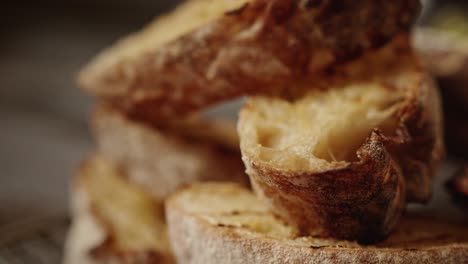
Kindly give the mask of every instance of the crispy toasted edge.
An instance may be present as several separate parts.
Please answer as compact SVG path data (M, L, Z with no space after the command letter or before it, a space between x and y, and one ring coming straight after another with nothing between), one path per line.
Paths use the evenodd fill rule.
M405 101L401 106L399 110L399 125L397 129L400 133L397 138L389 138L382 135L386 144L390 144L398 146L404 146L418 141L419 137L426 134L430 137L428 142L432 147L430 152L426 156L425 164L428 168L427 172L433 177L438 167L445 156L444 128L444 119L442 115L442 110L441 97L437 86L432 77L417 65L415 69L409 72L412 81L408 86L406 93ZM256 167L260 167L265 168L270 167L278 172L282 169L270 166L255 157L255 154L249 151L249 147L245 145L241 141L241 149L243 156L247 160L249 164L256 164ZM416 134L408 128L409 125L418 127L422 124L427 124L427 126L415 132L421 132L421 134ZM294 171L288 170L287 174L294 177L294 174L303 175L308 173L305 171ZM248 103L241 110L240 116L249 114L250 109ZM246 125L242 123L242 117L238 125L238 130L240 134ZM423 200L430 199L430 194L429 197ZM337 170L343 167L341 165Z
M412 85L408 86L406 93L405 103L400 107L399 112L400 117L398 130L401 132L401 137L393 138L384 137L385 144L391 144L399 146L404 146L418 140L418 134L412 135L408 128L408 124L417 126L421 123L426 123L429 125L424 128L422 132L427 133L430 137L431 150L424 165L428 174L434 176L440 164L445 156L445 148L442 109L440 94L437 86L431 76L418 66L409 73L414 76ZM303 176L306 177L311 174L305 171L284 170L262 161L257 156L257 154L250 151L249 146L244 145L241 139L241 150L244 161L250 168L253 165L258 168L275 171L277 173L283 173L285 177ZM241 109L240 116L244 115L248 115L251 110L248 103ZM243 129L248 125L242 123L243 119L239 119L238 128L239 133L242 137ZM341 164L335 169L344 169ZM346 167L352 166L353 162L350 162ZM431 195L426 195L428 196L425 200L429 199ZM369 137L364 142L368 141Z
M372 134L365 142L370 145L365 153L366 162L359 161L350 163L325 171L312 173L305 171L279 168L261 160L248 148L251 146L245 146L241 136L241 148L243 159L254 188L263 197L269 198L272 202L272 208L288 222L295 223L303 231L307 226L306 219L311 217L302 217L307 213L296 203L287 202L286 196L296 196L303 204L310 203L312 199L319 201L317 197L308 197L305 193L301 195L301 189L308 185L312 189L322 189L317 187L321 182L325 186L330 179L338 178L345 172L358 178L365 176L370 165L385 168L388 163L393 168L376 174L375 179L384 179L389 172L394 171L406 178L404 184L398 175L398 184L393 187L387 184L387 188L394 188L397 193L402 184L409 189L401 195L406 195L409 201L427 202L432 196L432 180L445 154L445 150L443 138L443 122L439 92L433 80L419 65L418 61L414 60L414 67L405 72L409 77L408 89L405 93L405 101L399 110L399 124L397 136L392 138L381 135L378 140L371 140ZM355 233L350 229L341 234L334 228L324 228L328 233L341 238L366 240L381 239L389 233L393 224L382 230ZM384 199L387 206L397 208L404 208L404 201L398 201L398 205L392 204L382 192L380 197L375 195L374 200ZM243 123L242 115L248 115L250 110L248 104L241 112L238 128L239 134L247 125ZM326 206L327 210L315 210L334 214L335 209ZM381 153L392 153L392 158L383 159ZM367 189L368 193L375 191L382 186L375 186L373 190ZM399 217L394 216L394 224ZM337 221L325 221L330 224ZM338 191L338 187L330 189ZM380 208L384 212L385 207Z
M238 182L246 186L249 185L248 177L245 173L245 168L242 162L238 138L235 127L222 120L203 120L196 117L176 121L172 123L162 122L157 124L146 120L136 120L108 104L103 104L97 106L92 116L91 129L98 146L98 152L119 164L125 172L126 177L132 182L150 192L155 198L164 199L179 187L194 181L203 181L210 180ZM107 138L112 131L104 126L106 122L112 123L114 129L130 131L120 138L120 140L129 142L135 140L141 143L130 147L137 147L149 157L162 155L157 148L157 144L162 144L182 150L186 149L194 155L198 149L200 153L198 157L203 161L206 168L220 168L221 164L225 164L229 171L221 174L214 171L209 174L201 174L197 171L184 175L187 177L172 177L166 176L167 172L163 173L151 170L152 167L149 160L144 162L133 157L127 156L128 150L122 142L114 142L119 148L113 154L103 147L101 142ZM133 174L133 170L145 170L146 177L144 182L135 178ZM137 138L124 138L124 136L135 135L132 131L138 131ZM153 142L146 145L145 142ZM167 188L171 185L175 188ZM180 155L186 154L181 151Z
M438 87L432 76L422 68L419 61L416 61L418 68L412 73L417 77L414 83L409 86L409 94L406 102L400 111L400 126L398 130L402 138L397 137L390 140L386 143L396 146L396 150L400 149L402 152L394 154L397 158L407 182L408 192L408 202L427 203L432 197L432 182L437 173L438 169L446 155L446 150L444 136L444 120L441 95ZM418 164L418 168L414 172L412 166L413 161ZM403 138L403 143L399 143Z
M308 76L308 71L327 68L330 64L336 64L346 59L352 59L368 50L385 44L397 33L406 32L419 12L420 4L418 0L401 1L386 7L369 6L370 13L375 12L383 14L399 14L394 20L383 22L377 16L365 17L368 21L391 29L381 32L376 24L372 32L363 28L356 36L357 41L338 41L331 38L333 32L327 32L332 24L336 30L346 27L336 25L338 21L331 23L314 21L316 15L320 19L328 17L336 18L349 16L346 10L334 9L333 4L326 1L304 5L303 1L283 0L268 1L258 0L251 2L238 12L229 12L221 18L141 56L137 59L120 61L112 65L99 65L99 60L83 70L79 78L80 85L90 92L113 101L126 111L142 114L157 114L165 116L175 116L197 110L205 106L246 94L265 92L284 86L301 77ZM313 31L308 23L317 23L319 33L310 35L311 43L306 43L304 35ZM325 13L320 16L317 12L301 11L314 7ZM351 43L347 53L343 51L343 43ZM340 35L343 40L348 31L343 30ZM307 47L319 41L321 45L314 45L315 49ZM285 31L283 23L289 23ZM244 69L248 63L251 70ZM355 4L363 6L368 2ZM259 68L257 64L268 65ZM181 76L187 78L181 81Z
M431 263L462 263L468 259L468 244L452 244L445 246L433 247L425 249L393 249L363 248L324 247L316 248L305 246L298 246L288 245L278 240L251 233L250 231L237 227L218 226L203 219L203 212L198 213L188 212L183 209L182 203L190 205L191 201L180 200L179 196L184 192L192 192L192 188L187 188L176 193L166 201L166 215L169 226L169 234L176 258L181 263L202 263L206 264L215 263L237 264L254 263L290 263L319 264L357 263L378 264L382 263L405 264L414 264L426 262ZM239 192L245 192L245 189L239 188ZM220 184L219 189L225 186Z
M76 173L71 188L72 225L66 238L64 264L84 264L115 263L136 264L140 263L157 264L173 264L174 260L171 252L153 251L122 251L118 249L113 245L111 232L106 227L106 223L99 216L93 206L93 203L89 195L83 182L85 177L94 177L99 176L88 173L94 169L92 167L95 162L107 162L106 166L115 166L115 170L119 171L117 165L95 153L82 163Z
M308 172L278 169L255 160L250 160L247 156L243 157L254 189L257 193L268 201L273 212L289 223L297 227L301 233L306 234L319 231L320 235L352 240L357 240L363 243L371 243L385 239L397 224L404 210L406 202L406 185L401 170L392 158L384 146L384 140L379 131L373 131L371 135L358 151L359 161L322 172Z

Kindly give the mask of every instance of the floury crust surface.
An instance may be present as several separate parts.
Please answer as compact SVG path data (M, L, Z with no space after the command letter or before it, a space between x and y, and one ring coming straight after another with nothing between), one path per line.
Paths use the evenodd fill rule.
M101 54L84 69L79 77L80 85L94 95L112 101L122 109L135 115L161 116L178 116L224 100L247 94L274 93L287 87L293 82L347 60L356 58L368 51L387 43L397 34L408 31L415 17L419 14L420 4L418 0L398 0L394 1L376 0L329 0L309 1L287 0L263 0L239 1L228 10L211 10L214 2L205 0L192 0L186 2L172 13L155 21L152 26L124 40ZM195 15L191 12L194 6L213 19L198 18L201 24L192 23L197 27L183 30L178 35L166 40L167 31L160 29L169 26L175 28L186 22L186 17Z

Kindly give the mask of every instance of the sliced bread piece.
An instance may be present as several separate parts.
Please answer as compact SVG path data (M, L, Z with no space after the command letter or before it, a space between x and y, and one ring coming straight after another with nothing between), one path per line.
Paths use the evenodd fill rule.
M468 227L442 221L425 216L406 215L390 237L381 243L370 246L365 246L352 242L309 236L299 236L297 230L281 221L268 211L268 206L247 190L236 185L226 184L205 183L192 186L177 193L166 202L166 213L171 244L178 264L250 264L259 263L282 264L344 264L348 263L384 264L408 264L431 263L443 264L468 262Z
M111 107L102 104L95 112L93 117L92 126L100 154L119 164L126 173L130 181L136 184L150 193L157 199L163 199L182 185L188 184L194 181L230 181L248 184L248 178L244 172L245 168L241 160L238 139L234 124L218 121L205 121L195 118L191 118L176 122L165 122L161 119L158 124L144 121L136 121Z
M420 10L419 0L355 0L351 1L333 0L306 1L294 0L188 0L170 14L159 18L147 28L119 42L113 47L103 52L82 71L79 77L80 85L93 94L113 101L123 108L140 114L178 115L192 111L214 103L247 93L271 92L313 72L358 56L364 52L385 43L398 33L408 30Z
M365 242L371 242L385 238L397 224L407 201L425 202L431 197L433 177L443 156L442 124L440 98L432 79L420 68L409 47L407 38L403 38L375 53L370 54L361 61L348 65L327 82L308 82L304 93L290 97L256 97L249 99L241 112L238 127L243 158L254 189L264 198L268 200L273 212L289 223L298 227L301 232Z
M132 263L137 264L153 263L164 264L174 263L169 246L164 215L163 202L154 199L143 191L127 182L118 167L106 159L96 156L86 162L81 168L72 189L73 205L73 223L67 240L64 263L68 264L123 263L128 264Z

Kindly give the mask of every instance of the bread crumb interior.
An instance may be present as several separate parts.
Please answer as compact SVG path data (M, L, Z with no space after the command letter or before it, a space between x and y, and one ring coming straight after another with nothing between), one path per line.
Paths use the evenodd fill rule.
M386 133L393 133L398 124L396 114L404 96L396 90L377 83L359 83L323 90L312 89L304 96L293 102L279 98L256 97L247 102L246 110L240 116L244 127L240 129L240 135L248 150L253 150L263 162L267 162L284 169L294 169L317 170L326 169L341 163L345 164L357 160L356 152L373 130L377 128Z

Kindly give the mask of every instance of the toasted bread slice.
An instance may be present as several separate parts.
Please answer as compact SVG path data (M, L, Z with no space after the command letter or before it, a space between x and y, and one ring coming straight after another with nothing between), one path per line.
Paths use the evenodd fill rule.
M102 105L95 112L92 126L100 154L118 163L126 173L130 181L143 188L157 199L163 199L182 185L188 184L194 181L230 181L248 184L248 178L244 173L245 168L241 160L238 139L234 125L229 123L212 121L203 121L195 118L164 124L163 120L157 125L150 122L136 121L108 106Z
M166 213L171 244L178 263L185 264L209 264L213 263L234 264L267 263L336 264L357 263L376 264L463 263L468 262L468 228L428 217L409 215L404 217L394 232L387 240L372 246L363 246L354 242L329 239L311 236L298 236L297 230L281 221L268 211L268 207L247 190L232 184L221 184L207 183L195 185L177 193L166 202Z
M158 19L147 28L123 40L101 54L82 71L79 77L80 85L95 95L109 99L130 112L153 115L180 115L229 98L248 93L268 92L287 86L291 82L345 60L354 58L366 51L385 43L399 32L407 31L419 12L420 4L418 0L362 0L346 1L330 0L310 1L288 0L191 0L185 2L170 14Z
M174 263L167 237L164 213L163 202L154 199L143 191L127 182L122 174L113 163L101 157L94 157L82 166L72 191L73 199L73 225L67 241L65 259L65 263L69 264L116 263L158 263L162 264L169 263Z
M348 65L348 70L338 73L336 83L331 82L323 84L323 89L307 88L305 94L293 98L273 97L256 97L249 99L241 112L238 127L240 135L243 159L255 190L268 201L276 214L306 233L314 232L319 235L369 242L385 238L397 223L407 201L426 201L431 197L432 179L443 155L440 100L438 92L432 80L419 66L409 50L396 47L402 43L395 43L361 61Z

